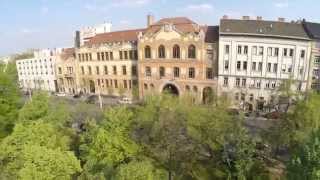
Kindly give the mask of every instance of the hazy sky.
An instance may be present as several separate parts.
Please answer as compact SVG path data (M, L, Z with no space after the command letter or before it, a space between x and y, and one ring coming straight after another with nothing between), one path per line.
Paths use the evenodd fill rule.
M254 16L263 16L263 19L274 20L280 17L284 17L288 20L295 20L305 18L309 21L313 21L320 22L320 0L0 0L0 56L25 50L29 48L42 48L63 47L72 46L73 42L73 32L81 27L93 25L108 21L112 22L114 30L145 27L146 23L146 15L150 13L154 15L156 19L164 17L179 16L186 16L201 24L217 25L220 18L225 14L235 18L239 18L244 15Z

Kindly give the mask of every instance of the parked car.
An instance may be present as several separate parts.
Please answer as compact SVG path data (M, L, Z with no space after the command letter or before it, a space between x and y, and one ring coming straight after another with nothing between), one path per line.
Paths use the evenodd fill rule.
M121 99L118 101L120 104L132 104L132 99L130 98L125 97Z
M81 97L81 95L80 94L77 94L73 95L73 99L74 97L76 99Z
M98 102L99 99L97 95L92 95L88 97L87 98L85 101L85 103L90 104L96 104L94 103Z
M62 92L58 93L57 92L56 96L61 97L65 97L67 95L64 93L60 93Z

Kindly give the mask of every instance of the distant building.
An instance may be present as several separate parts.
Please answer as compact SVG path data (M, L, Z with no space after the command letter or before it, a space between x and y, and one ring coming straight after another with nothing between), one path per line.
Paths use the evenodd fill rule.
M48 49L39 50L34 52L34 58L17 60L16 63L18 74L19 83L21 88L25 90L30 89L43 90L53 92L58 90L57 87L56 77L55 70L56 59L58 54L61 53L62 49L53 49L55 50Z
M84 45L85 43L90 41L91 38L99 34L101 34L111 32L112 24L110 23L104 23L95 26L89 27L85 27L80 30L75 32L75 47L79 48L79 47Z
M273 104L277 95L277 90L283 81L291 78L295 82L291 90L300 91L306 91L308 87L308 76L310 68L309 62L311 51L310 44L311 40L300 22L285 22L283 18L280 18L279 21L264 21L260 16L256 19L251 19L245 15L242 20L236 19L229 19L225 16L220 22L219 53L219 94L226 94L230 96L235 106L249 110L258 109L262 109L269 104Z
M310 59L311 64L311 68L310 75L309 74L311 88L315 90L320 91L320 24L318 23L314 23L303 21L303 25L304 25L306 31L311 39L313 40L312 44L312 48L311 61Z

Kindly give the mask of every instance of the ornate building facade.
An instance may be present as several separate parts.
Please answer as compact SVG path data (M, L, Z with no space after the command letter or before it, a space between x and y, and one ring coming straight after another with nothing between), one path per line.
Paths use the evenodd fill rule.
M139 91L140 97L155 93L157 94L166 91L178 95L192 94L196 102L206 101L210 100L209 95L216 91L217 73L217 60L218 56L217 52L218 44L218 27L214 26L201 26L187 18L170 18L162 19L155 23L152 22L153 18L148 17L148 26L144 33L140 33L138 38L139 70Z

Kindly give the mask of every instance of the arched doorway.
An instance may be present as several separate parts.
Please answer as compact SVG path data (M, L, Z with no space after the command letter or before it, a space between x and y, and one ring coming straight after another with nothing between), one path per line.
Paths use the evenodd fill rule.
M90 89L90 93L95 93L95 85L94 81L90 80L89 83Z
M203 90L203 103L205 104L209 104L213 102L214 98L214 93L212 88L210 87L205 87Z
M177 87L175 85L171 84L166 84L168 85L165 85L162 92L165 93L171 94L172 95L179 96L179 91Z

